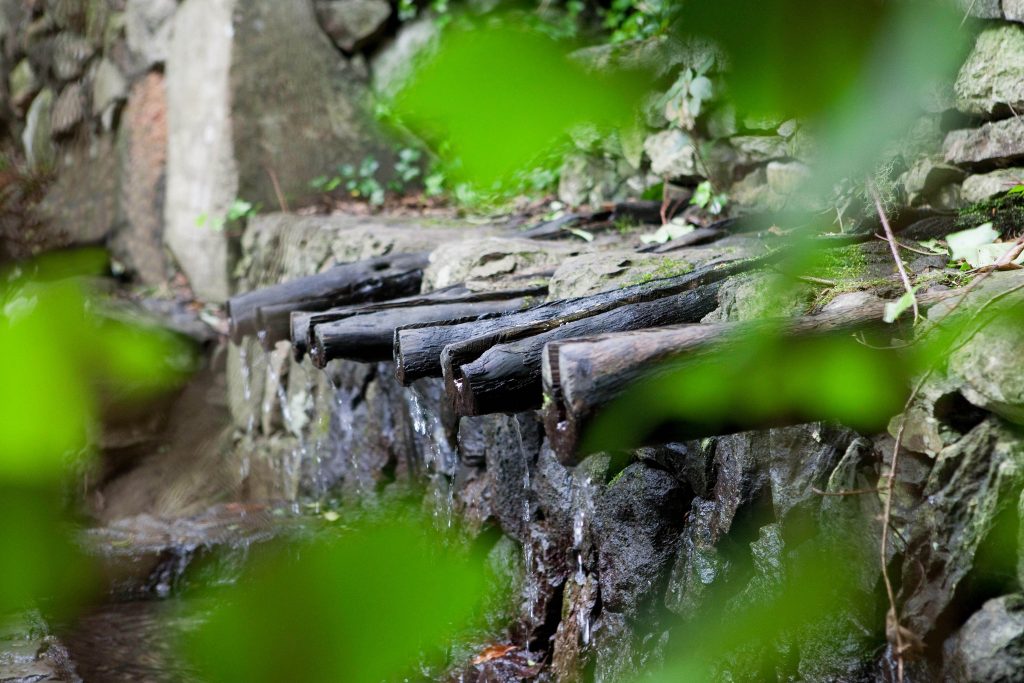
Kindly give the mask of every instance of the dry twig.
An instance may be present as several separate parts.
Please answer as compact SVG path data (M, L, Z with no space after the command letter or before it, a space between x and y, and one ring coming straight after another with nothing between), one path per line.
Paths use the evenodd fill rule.
M894 259L902 281L908 294L911 298L915 322L920 318L918 305L913 288L901 257L900 257L894 234L887 218L879 196L877 190L872 182L868 181L867 187L871 195L881 222Z

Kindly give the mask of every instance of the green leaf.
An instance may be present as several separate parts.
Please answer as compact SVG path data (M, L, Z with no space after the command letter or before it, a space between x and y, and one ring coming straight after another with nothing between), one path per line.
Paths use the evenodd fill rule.
M883 321L886 323L894 323L902 314L913 306L915 299L915 293L918 287L914 287L910 292L906 292L898 299L894 302L890 302L885 304L883 315Z
M687 234L694 231L695 227L690 224L679 224L674 222L670 222L660 227L657 231L640 235L641 241L645 244L651 244L655 243L662 244Z
M593 242L594 236L592 233L582 229L571 227L565 229L575 236L579 237L587 242Z
M993 228L993 224L989 222L972 229L965 230L947 235L946 241L950 249L951 259L955 261L963 259L969 262L977 260L979 247L990 244L999 238L1000 234Z

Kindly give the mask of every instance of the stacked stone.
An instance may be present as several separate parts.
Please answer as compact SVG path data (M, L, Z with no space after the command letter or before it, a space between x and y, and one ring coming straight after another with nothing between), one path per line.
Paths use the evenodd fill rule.
M0 106L3 122L20 143L31 170L56 174L41 210L53 236L51 247L102 243L145 284L161 285L176 268L184 272L198 298L220 302L230 294L230 233L219 229L236 198L268 208L286 202L294 207L313 198L312 179L337 173L340 163L358 163L367 156L387 157L382 140L367 123L364 98L369 86L369 58L381 57L383 79L396 79L410 50L381 44L395 24L390 5L382 0L302 0L296 2L220 0L0 0Z

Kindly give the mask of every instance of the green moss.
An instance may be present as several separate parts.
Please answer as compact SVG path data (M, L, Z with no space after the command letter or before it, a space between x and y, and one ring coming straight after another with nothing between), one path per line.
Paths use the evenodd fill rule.
M681 260L666 258L653 270L639 275L624 283L623 287L649 283L655 280L664 279L686 274L693 271L693 264Z
M620 217L615 220L614 226L618 233L622 235L627 235L635 231L640 227L640 223L630 218Z
M851 245L846 247L831 249L823 249L816 255L811 274L815 277L831 280L840 283L850 283L863 279L867 272L868 262L859 245Z
M995 229L1005 237L1017 236L1024 232L1024 196L1018 195L1006 195L970 205L961 209L957 217L955 224L957 230L969 229L988 222L992 222Z

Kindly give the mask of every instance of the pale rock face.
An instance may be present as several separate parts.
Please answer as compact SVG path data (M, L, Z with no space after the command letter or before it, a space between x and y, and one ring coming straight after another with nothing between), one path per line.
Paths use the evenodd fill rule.
M697 177L701 175L699 171L699 163L693 143L689 136L677 129L669 129L649 136L644 143L644 149L651 161L651 169L654 174L671 178L690 177Z
M945 160L957 164L988 162L1006 163L1024 158L1024 120L1014 117L1000 121L985 124L978 128L957 130L951 131L947 136L944 143Z
M989 173L969 175L963 182L961 197L964 202L971 203L983 201L1004 193L1015 186L1024 183L1024 167L1000 169Z
M164 239L199 299L223 301L230 295L227 235L222 232L197 225L202 215L208 218L207 223L225 215L238 190L238 173L234 158L229 81L233 42L232 14L235 0L185 0L174 19L174 36L167 59L168 147Z
M129 0L125 10L126 34L128 45L132 52L142 57L147 67L165 62L169 56L172 29L174 24L173 17L177 7L177 0Z
M316 4L317 15L324 30L339 48L347 52L351 52L362 47L380 31L391 14L391 5L383 0L319 0Z
M51 124L54 96L52 90L44 89L33 100L27 112L26 123L22 137L23 146L29 166L34 169L41 169L51 167L55 160L55 152L51 139Z
M967 113L985 115L999 114L1011 108L1017 111L1024 109L1024 26L1013 24L1002 24L985 29L979 35L973 50L960 71L954 87L957 108Z

